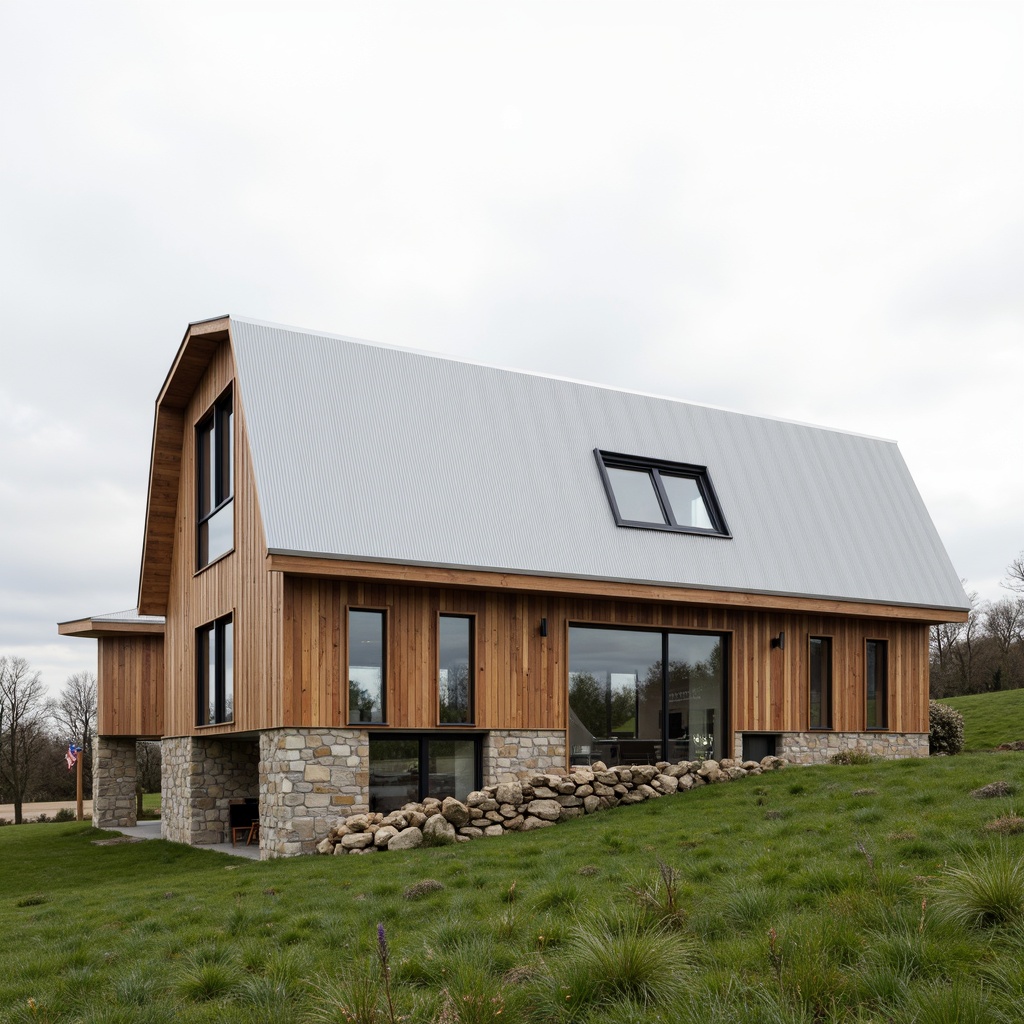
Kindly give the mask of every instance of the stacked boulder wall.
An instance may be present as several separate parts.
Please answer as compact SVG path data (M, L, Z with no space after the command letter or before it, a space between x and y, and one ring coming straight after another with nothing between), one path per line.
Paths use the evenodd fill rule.
M608 767L600 761L590 766L572 768L568 774L535 774L524 780L504 781L469 794L465 800L427 797L386 814L378 812L356 814L341 820L316 847L319 854L365 854L457 842L549 827L558 823L620 805L628 805L682 793L704 785L730 782L786 767L786 759L768 755L759 762L730 759Z

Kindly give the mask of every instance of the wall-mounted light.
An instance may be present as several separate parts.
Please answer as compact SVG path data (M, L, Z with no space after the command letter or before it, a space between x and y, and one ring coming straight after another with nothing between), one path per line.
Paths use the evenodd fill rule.
M542 637L547 637L548 633L547 622L546 616L540 619L539 634Z
M772 637L770 643L770 648L775 649L784 650L785 644L785 635L784 631L780 631L777 637Z

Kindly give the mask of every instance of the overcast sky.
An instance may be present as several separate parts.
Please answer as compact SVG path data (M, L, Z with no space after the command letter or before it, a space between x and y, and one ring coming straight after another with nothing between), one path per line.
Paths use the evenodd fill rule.
M0 653L25 655L54 689L74 670L95 668L95 642L56 637L56 622L135 605L154 400L189 321L231 313L897 439L957 570L983 598L998 598L1006 564L1024 547L1024 189L1024 6L1020 3L390 3L0 3Z

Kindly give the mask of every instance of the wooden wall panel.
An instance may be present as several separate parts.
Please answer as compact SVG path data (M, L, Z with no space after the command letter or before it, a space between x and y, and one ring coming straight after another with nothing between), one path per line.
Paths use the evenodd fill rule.
M160 636L128 636L106 636L98 638L98 673L97 686L98 708L98 734L105 736L159 737L164 728L164 638Z
M387 726L402 729L437 728L437 617L443 613L472 615L475 620L477 652L476 728L563 729L567 721L568 631L570 623L727 632L730 639L730 715L732 731L805 731L809 713L808 637L831 636L833 645L833 728L838 731L862 731L865 727L864 643L868 638L888 641L891 731L927 732L927 625L908 622L563 597L548 595L408 586L284 576L282 643L286 667L285 697L287 725L342 727L347 719L347 608L375 608L387 611L388 647ZM786 637L784 650L771 649L770 640L784 630ZM540 618L548 619L548 637L539 637Z
M166 660L167 682L166 735L204 735L258 730L280 724L284 710L281 689L281 646L273 634L273 625L281 623L283 590L280 572L267 572L266 548L247 437L242 394L234 390L235 472L233 512L235 546L232 552L196 573L196 471L195 426L234 379L234 363L229 341L221 342L186 408L181 457L181 481L178 490L169 602L166 615ZM195 631L199 626L230 613L234 622L234 722L217 726L197 726L196 701Z

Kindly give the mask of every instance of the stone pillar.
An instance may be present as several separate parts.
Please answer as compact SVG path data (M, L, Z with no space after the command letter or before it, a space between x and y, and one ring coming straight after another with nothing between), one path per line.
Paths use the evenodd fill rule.
M287 728L261 732L259 774L261 829L261 857L268 858L314 853L316 845L336 823L339 816L367 812L369 808L368 734L365 730L351 729L330 730Z
M240 740L222 736L205 737L179 737L161 741L162 771L162 838L191 845L211 845L230 841L229 802L236 798L257 797L259 792L258 745L255 739Z
M113 828L133 826L137 824L136 804L137 767L135 738L113 737L96 737L93 742L92 780L93 804L93 825L99 828Z
M537 773L566 773L567 766L566 730L505 730L498 732L491 732L484 738L482 755L483 785L493 785L507 777L522 778Z

